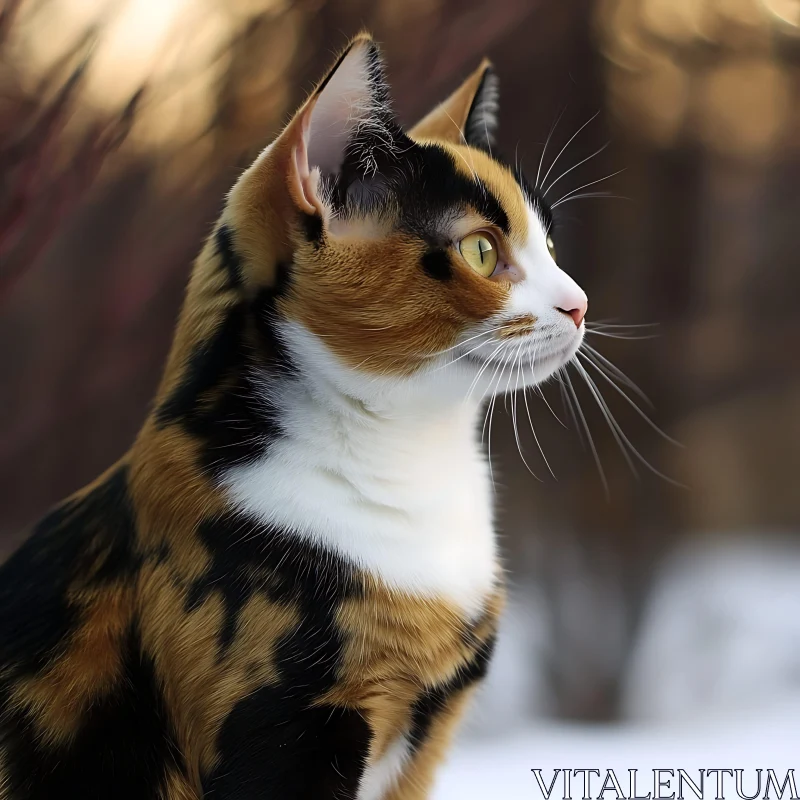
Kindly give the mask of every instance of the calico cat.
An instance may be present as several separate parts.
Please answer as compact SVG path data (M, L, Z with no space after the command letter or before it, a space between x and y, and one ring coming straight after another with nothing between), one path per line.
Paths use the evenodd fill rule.
M356 37L284 130L239 179L194 267L168 363L152 410L131 450L105 474L52 511L0 572L0 797L9 800L72 798L191 800L409 800L425 797L459 718L490 660L504 590L493 529L490 471L478 440L477 422L483 400L508 386L541 382L574 355L583 337L587 297L554 261L550 212L538 191L492 153L498 82L486 61L458 90L407 133L392 112L378 49L366 33Z

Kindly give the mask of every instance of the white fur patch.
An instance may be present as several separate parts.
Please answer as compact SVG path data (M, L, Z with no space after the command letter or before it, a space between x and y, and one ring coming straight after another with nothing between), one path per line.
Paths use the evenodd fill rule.
M406 738L402 735L394 741L380 760L374 764L369 766L362 777L357 800L381 800L394 785L401 775L409 754L409 746Z
M231 468L223 478L235 507L327 548L375 575L395 590L449 600L470 615L479 613L498 576L490 483L487 464L476 438L478 402L463 404L463 389L458 401L436 401L437 389L452 391L442 376L423 391L424 381L419 381L418 396L400 383L361 375L340 365L316 338L296 324L284 335L305 375L303 380L288 380L272 388L285 435L271 444L266 454L253 464Z

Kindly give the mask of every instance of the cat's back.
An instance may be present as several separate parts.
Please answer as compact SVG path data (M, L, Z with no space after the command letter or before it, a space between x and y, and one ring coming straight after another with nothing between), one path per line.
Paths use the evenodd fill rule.
M136 583L141 559L136 544L135 513L128 493L128 468L121 464L55 509L36 525L30 537L0 568L0 797L14 799L69 797L102 798L154 798L172 780L180 759L173 747L170 715L156 679L153 660L143 652L136 617Z

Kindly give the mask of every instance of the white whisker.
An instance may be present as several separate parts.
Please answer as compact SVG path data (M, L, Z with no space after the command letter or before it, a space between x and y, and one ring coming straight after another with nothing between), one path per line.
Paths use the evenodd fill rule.
M544 144L537 171L536 179L534 184L534 188L539 189L540 185L539 180L544 157L550 140L558 124L566 110L567 106L565 106L556 119L552 126Z
M497 354L504 347L504 343L500 343L485 361L470 386L464 402L468 402L482 375Z
M638 336L616 333L611 333L605 330L587 329L585 333L589 334L609 338L624 340L646 340L660 338L657 334Z
M576 131L559 152L542 180L542 184L546 183L548 176L559 159L574 139L600 114L599 110ZM542 194L546 194L546 190L544 190Z
M632 444L621 428L616 420L611 413L602 397L592 379L583 367L578 361L573 361L573 363L586 382L589 388L602 410L606 412L606 418L613 433L615 429L616 432L628 448L631 455L635 456L639 462L654 474L671 484L682 488L686 488L684 485L670 478L658 470L648 461L641 454ZM635 474L637 474L630 461L626 454L626 459L633 470ZM624 450L620 442L620 446L624 454Z
M577 396L568 373L565 369L563 373L568 390L574 402L576 411L579 415L588 439L593 457L598 469L607 499L610 497L609 486L599 456Z
M554 411L545 396L543 390L539 386L535 386L534 389L540 397L552 415L560 425L566 429L568 427L560 418ZM533 374L533 368L532 371Z
M593 198L599 199L603 198L610 199L621 199L631 201L630 197L620 195L605 191L599 191L597 192L589 192L567 197L558 203L559 205L582 199Z
M575 189L562 196L556 203L552 204L551 208L555 208L566 200L584 189L609 179L625 171L625 168L618 170L599 179L587 183L582 186Z
M653 407L653 403L650 399L632 379L608 359L584 341L582 344L582 348L584 355L595 361L596 366L604 368L610 376L614 376L633 391L650 406Z
M491 439L493 415L497 394L497 389L502 378L502 370L506 365L499 361L498 368L494 373L498 375L497 382L492 386L491 393L491 398L485 419L482 435L482 442L486 432L487 422L488 420L487 454L490 473L490 478L494 492L495 485L493 474L493 466L491 458ZM492 379L494 381L494 374Z
M550 474L557 480L554 472L545 455L542 447L535 430L527 398L527 393L523 388L523 397L527 415L532 434L539 450ZM530 364L532 381L534 378L535 351Z
M517 372L514 391L512 409L512 421L515 439L517 447L520 457L529 473L537 480L541 480L534 472L529 465L524 455L518 431L517 416L517 408L520 373L522 364L521 357L522 343L521 341L517 351L516 360L516 368ZM523 397L526 398L524 384L523 386ZM527 398L525 401L527 407Z
M576 164L563 172L546 187L543 191L543 195L547 195L554 185L571 172L598 155L608 148L610 141L609 141L589 156L580 161Z
M431 371L431 374L435 373L452 365L463 359L468 357L479 350L487 344L489 343L485 341L478 344L466 352L448 361Z
M656 322L652 323L628 324L615 323L613 320L599 320L586 322L587 328L600 328L604 329L609 328L621 328L625 329L638 328L647 328L660 327L660 323Z
M583 379L604 417L615 440L629 467L636 478L639 479L639 474L628 453L623 444L623 440L619 437L622 433L620 427L613 416L604 399L589 375L576 360L572 362Z
M579 351L577 355L582 357L591 365L595 368L598 372L626 401L645 421L654 431L667 441L674 445L683 448L682 444L671 437L655 424L643 410L616 384L590 359L587 358L587 354Z
M464 340L460 341L449 347L426 356L424 357L431 359L437 358L453 350L457 349L474 340L480 337L497 332L510 327L513 327L513 323L506 323L480 332L471 336Z
M570 396L567 392L566 385L564 379L564 374L566 371L566 367L562 366L557 371L554 376L558 383L563 407L566 413L568 413L574 429L577 433L582 447L586 451L586 443L584 438L584 434L578 422Z

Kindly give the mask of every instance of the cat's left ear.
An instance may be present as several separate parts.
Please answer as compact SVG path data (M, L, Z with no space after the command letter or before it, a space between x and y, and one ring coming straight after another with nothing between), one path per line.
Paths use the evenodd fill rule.
M408 132L413 139L427 139L442 140L455 144L466 144L487 151L494 142L497 125L498 100L499 96L499 81L489 61L485 58L480 66L445 101L435 108Z
M331 200L340 200L350 192L375 193L381 190L382 176L389 173L400 152L410 144L391 110L389 94L380 53L376 44L368 34L362 33L353 39L324 78L273 143L267 147L240 179L230 194L228 204L234 216L253 221L253 239L257 230L270 228L272 242L291 242L290 229L299 219L313 238L319 239L331 213ZM288 245L275 254L275 258L290 258ZM336 199L325 195L331 190L340 194ZM239 237L244 241L247 234L243 233Z

